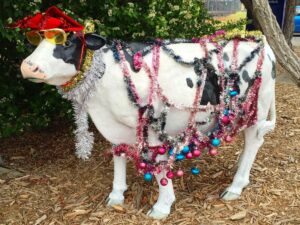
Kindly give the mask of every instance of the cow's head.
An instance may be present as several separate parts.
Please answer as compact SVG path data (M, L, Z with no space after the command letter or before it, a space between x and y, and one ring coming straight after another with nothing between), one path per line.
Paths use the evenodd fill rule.
M22 29L27 31L26 35L31 44L37 45L37 47L32 54L25 59L21 66L21 71L24 78L29 79L35 82L43 82L54 85L61 85L67 82L78 73L84 60L85 54L87 49L96 50L100 48L105 44L105 40L98 35L90 33L94 31L94 26L92 22L86 21L85 26L76 21L55 6L52 6L43 13L39 12L32 16L26 16L26 17L6 26L8 28L15 28Z
M85 55L86 49L96 50L100 48L105 44L105 40L99 35L90 33L86 34L79 32L69 32L63 42L58 44L45 39L42 40L32 54L27 57L22 63L21 70L23 77L37 83L44 82L53 85L62 85L67 82L78 73ZM43 33L41 33L42 37Z

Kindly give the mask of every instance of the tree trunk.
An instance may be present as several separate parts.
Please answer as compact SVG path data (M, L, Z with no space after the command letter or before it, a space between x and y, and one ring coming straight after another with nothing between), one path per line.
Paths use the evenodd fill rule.
M294 20L295 12L296 0L287 0L286 3L285 16L284 20L283 33L287 42L290 47L292 47L292 43L291 41L293 36L294 30Z
M241 0L241 1L244 5L247 10L247 12L248 16L252 17L252 23L255 28L255 29L260 30L261 30L260 24L259 23L256 17L255 16L254 14L253 16L253 5L251 0Z
M268 41L276 56L277 60L286 71L290 74L292 78L300 88L300 60L296 54L291 49L286 41L282 31L278 24L269 4L267 0L241 0L244 4L247 9L251 12L256 21L258 21L262 31L266 37Z

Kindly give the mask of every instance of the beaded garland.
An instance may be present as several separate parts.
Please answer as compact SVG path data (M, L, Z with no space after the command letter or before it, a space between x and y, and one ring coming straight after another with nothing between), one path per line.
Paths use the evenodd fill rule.
M114 41L111 47L115 59L120 65L130 101L135 105L138 111L138 124L136 130L137 141L135 145L122 144L113 146L113 153L116 155L124 155L134 160L139 173L144 174L144 178L147 182L152 180L153 175L160 173L163 168L167 170L166 177L170 179L174 178L174 163L186 159L196 158L200 156L204 150L208 150L210 155L216 155L218 147L224 142L231 142L234 136L240 131L254 124L257 120L257 105L258 93L261 82L261 71L264 58L264 43L263 36L259 32L239 34L227 34L223 31L219 31L214 35L208 36L198 39L187 40L183 39L177 39L173 41L156 40L149 46L140 51L136 52L133 56L133 64L136 70L144 69L149 78L150 82L149 93L146 105L143 105L136 88L131 78L124 51L128 51L126 44L119 41ZM158 82L158 72L160 64L160 50L164 51L178 63L193 66L197 77L196 92L192 107L178 105L169 100L164 94ZM185 130L175 136L169 136L165 130L166 120L170 107L190 112L188 124ZM215 105L200 105L208 71L209 70L217 75L220 88L219 104ZM198 43L204 51L204 58L200 59L196 58L192 61L187 61L183 59L167 46L172 43ZM252 61L255 56L258 56L258 61L256 67L255 76L249 81L249 85L244 95L240 97L239 82L239 73L245 65ZM201 123L206 123L210 121L215 121L215 127L209 132L201 132L197 129L196 114L201 111L211 111L211 117ZM257 47L249 54L239 66L238 63L238 48L240 41L249 41L257 43ZM223 49L229 41L233 41L233 62L229 69L225 69L223 58ZM149 146L148 139L148 132L150 128L156 133L159 139L163 144L160 146ZM162 112L156 119L154 116L153 98L159 98L164 105ZM143 61L143 55L152 51L152 69ZM211 63L212 55L217 53L218 64L218 68L214 68ZM168 151L168 160L156 162L156 156L166 154ZM196 166L191 169L192 174L196 175L201 172ZM212 50L208 51L207 44L212 43L216 48ZM165 177L159 182L163 185L167 185L168 181ZM180 168L175 174L179 177L183 175L183 171Z

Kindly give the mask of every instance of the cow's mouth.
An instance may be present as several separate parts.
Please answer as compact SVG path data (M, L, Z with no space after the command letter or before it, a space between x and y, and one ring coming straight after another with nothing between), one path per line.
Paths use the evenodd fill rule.
M21 71L23 78L28 79L33 82L40 83L40 82L44 82L44 79L47 77L43 70L37 65L29 61L24 60L21 65Z

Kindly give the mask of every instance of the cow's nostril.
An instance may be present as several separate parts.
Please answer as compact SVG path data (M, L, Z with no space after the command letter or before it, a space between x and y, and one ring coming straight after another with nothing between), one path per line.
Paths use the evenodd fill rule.
M34 73L38 71L39 71L39 70L38 66L35 66L32 70Z

